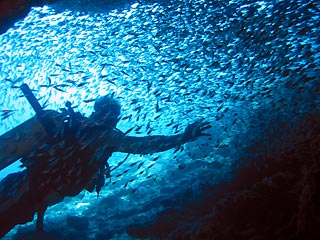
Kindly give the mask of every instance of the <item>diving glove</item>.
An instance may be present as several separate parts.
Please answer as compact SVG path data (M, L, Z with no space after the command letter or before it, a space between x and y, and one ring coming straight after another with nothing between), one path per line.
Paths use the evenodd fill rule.
M197 121L193 123L188 125L185 130L183 134L183 139L182 137L183 142L189 142L193 141L199 137L204 136L211 136L211 134L203 132L206 130L210 128L211 128L211 126L209 122L208 122Z

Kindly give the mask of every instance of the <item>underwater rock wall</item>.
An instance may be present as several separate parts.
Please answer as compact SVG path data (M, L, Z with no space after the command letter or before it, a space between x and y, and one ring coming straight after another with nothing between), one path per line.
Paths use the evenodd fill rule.
M1 0L0 3L0 34L5 33L9 28L13 26L15 22L24 18L29 12L32 6L42 6L45 4L52 3L58 0Z
M139 238L174 239L281 239L318 239L320 235L318 230L320 219L320 208L319 204L320 196L320 152L319 148L320 140L320 113L305 116L298 124L292 125L291 131L297 134L286 136L297 141L292 144L284 144L276 149L267 149L267 141L260 145L255 154L244 152L234 166L233 179L215 185L209 184L203 185L195 192L191 189L188 193L178 194L170 203L165 203L166 209L161 212L150 223L135 224L128 227L128 233ZM266 127L260 134L271 134Z

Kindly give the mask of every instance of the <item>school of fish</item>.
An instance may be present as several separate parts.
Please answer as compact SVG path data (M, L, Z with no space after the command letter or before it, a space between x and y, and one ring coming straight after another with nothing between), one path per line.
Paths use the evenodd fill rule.
M95 99L110 92L122 103L122 113L118 128L129 135L167 135L179 133L190 123L198 119L204 119L212 124L212 136L164 153L148 156L140 156L116 154L110 159L110 182L101 193L101 197L119 196L120 200L128 209L149 203L157 206L177 188L187 184L197 185L206 182L217 182L228 177L232 164L237 158L237 153L249 146L256 136L243 136L248 131L254 132L280 118L294 122L306 113L319 111L320 100L320 37L320 2L315 0L281 1L268 0L262 1L237 1L174 0L149 3L141 2L131 3L120 8L100 12L65 10L56 10L53 5L33 8L26 18L20 21L0 37L0 114L1 120L0 135L35 115L19 88L22 83L27 83L44 108L57 110L64 107L65 101L70 101L75 110L89 116L92 110ZM125 212L125 207L115 206L116 210L105 213L102 209L89 213L97 222L108 217L116 216L116 211ZM96 196L84 194L74 201L86 201L97 208ZM109 224L115 229L121 228L121 220L111 219ZM137 210L131 221L141 215ZM291 141L281 135L281 141ZM53 206L52 213L59 210ZM161 196L157 198L151 197L156 194ZM270 143L271 151L275 147Z

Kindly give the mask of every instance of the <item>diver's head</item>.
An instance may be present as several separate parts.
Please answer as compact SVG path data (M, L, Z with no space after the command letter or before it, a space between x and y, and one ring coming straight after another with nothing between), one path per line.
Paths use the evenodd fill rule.
M112 127L116 127L117 124L119 120L119 118L121 111L121 106L119 102L115 99L110 96L112 95L106 95L96 100L94 106L94 112L92 115L95 120L100 124L105 124Z

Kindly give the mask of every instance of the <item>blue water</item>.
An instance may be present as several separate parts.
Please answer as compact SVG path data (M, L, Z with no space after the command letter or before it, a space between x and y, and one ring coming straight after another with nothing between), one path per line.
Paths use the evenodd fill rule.
M82 1L65 5L63 1L41 7L33 7L27 16L0 36L0 110L15 110L7 117L1 117L0 134L7 132L35 114L18 88L23 82L28 84L42 105L46 105L46 110L63 108L66 101L70 101L77 111L89 117L93 107L93 99L112 92L122 105L122 119L117 127L124 132L130 128L142 126L140 132L132 131L130 135L146 136L148 123L153 130L150 135L160 134L169 135L183 131L187 124L204 118L212 124L211 138L202 138L192 143L186 144L183 151L170 150L156 155L138 156L130 155L126 162L112 172L111 183L104 187L98 197L93 193L84 192L48 209L45 220L46 229L60 232L65 237L72 236L76 239L137 239L127 234L126 227L134 223L149 223L168 206L164 202L171 201L187 190L196 194L204 184L213 184L232 179L233 164L244 159L254 159L255 155L274 156L302 139L308 139L309 135L294 127L310 114L319 113L320 93L319 65L320 5L318 1L245 1L202 1L174 0L176 1L122 2L116 5ZM119 153L113 155L109 162L112 169L127 156ZM33 228L32 223L14 228L8 235L8 240L18 231L25 231ZM129 165L137 161L143 164L141 169ZM83 222L84 227L80 228L72 221ZM79 216L82 221L72 219ZM162 111L156 110L157 103ZM4 177L8 172L0 172ZM158 161L152 161L159 155Z

